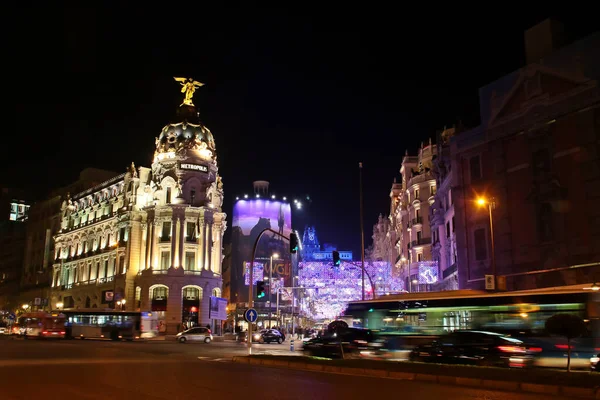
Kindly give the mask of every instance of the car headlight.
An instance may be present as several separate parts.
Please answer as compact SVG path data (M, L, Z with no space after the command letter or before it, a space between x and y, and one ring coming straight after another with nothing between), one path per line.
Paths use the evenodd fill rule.
M180 332L175 335L177 336L181 336L183 332Z
M600 357L595 356L590 358L590 362L593 364L598 364L596 363L600 362Z
M254 335L254 339L259 339L262 337L259 335Z

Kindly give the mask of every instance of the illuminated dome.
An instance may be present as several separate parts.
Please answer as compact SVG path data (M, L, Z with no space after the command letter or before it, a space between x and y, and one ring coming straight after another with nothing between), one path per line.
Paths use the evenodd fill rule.
M155 156L164 153L174 153L184 156L190 151L199 153L202 158L209 158L214 159L216 152L214 140L213 136L209 129L202 124L198 119L194 106L181 106L178 111L178 116L179 122L172 123L165 126L156 140L156 151Z

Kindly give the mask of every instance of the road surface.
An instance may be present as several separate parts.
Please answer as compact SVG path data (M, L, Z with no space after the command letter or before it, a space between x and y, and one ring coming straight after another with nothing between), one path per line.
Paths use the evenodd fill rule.
M284 399L380 399L398 398L423 400L427 399L532 400L548 399L548 397L471 388L376 378L371 378L272 368L233 363L232 356L245 354L245 348L238 343L183 344L168 342L138 342L82 341L78 340L62 341L22 340L0 339L0 376L3 383L2 399L30 399L35 398L58 399L174 399L206 398L213 399ZM284 352L289 354L285 345L257 345L256 351Z

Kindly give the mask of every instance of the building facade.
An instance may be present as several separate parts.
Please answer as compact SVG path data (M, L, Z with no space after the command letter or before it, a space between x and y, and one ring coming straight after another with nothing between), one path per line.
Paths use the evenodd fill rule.
M338 251L341 260L346 261L353 261L353 252L346 250L338 250L336 244L326 243L321 246L314 226L307 226L303 233L302 240L301 257L303 261L332 261L333 257L333 251Z
M210 296L221 296L222 237L226 227L226 215L222 212L223 184L218 172L216 150L213 135L198 119L198 112L186 95L186 101L178 108L176 121L165 126L155 141L156 148L151 168L132 166L124 173L66 199L61 205L61 227L55 238L51 302L54 307L61 303L65 309L88 308L114 308L119 300L122 309L152 311L158 314L161 333L176 333L184 323L207 325L211 323L209 316Z
M450 139L461 129L454 127L445 129L437 135L437 156L433 163L433 175L435 176L437 189L434 196L434 200L429 211L429 218L432 236L432 260L438 263L439 271L439 282L434 286L434 290L458 290L456 231L456 221L454 215L454 206L452 194L452 176L450 146Z
M18 300L19 284L25 244L25 234L26 222L28 217L30 204L24 200L24 194L20 190L8 188L0 188L0 304L0 312L13 312L18 306Z
M399 198L395 215L399 239L397 243L400 253L400 273L405 283L405 287L410 292L431 290L433 285L437 283L439 272L436 263L432 261L432 235L430 223L430 208L433 203L437 188L435 177L433 173L433 160L437 153L437 147L430 142L426 145L422 144L417 156L404 156L400 170L402 181L402 191ZM396 198L392 197L392 202L396 202Z
M596 206L600 195L600 91L598 85L600 74L600 34L595 34L560 49L550 47L558 41L548 35L561 30L552 28L554 22L546 21L526 32L528 65L480 89L481 125L451 139L452 168L452 192L455 219L458 274L460 288L483 289L487 275L503 277L497 283L509 290L587 283L600 280L600 271L597 265L600 258L600 209ZM484 207L478 207L477 198L485 199ZM491 205L492 225L489 219Z
M81 171L77 180L65 187L52 191L46 199L32 203L26 225L25 250L21 278L19 296L20 304L29 304L31 310L46 309L52 308L49 303L51 282L53 273L54 238L59 232L61 225L61 205L68 193L77 193L100 184L118 174L112 171L103 170L94 168L87 168Z

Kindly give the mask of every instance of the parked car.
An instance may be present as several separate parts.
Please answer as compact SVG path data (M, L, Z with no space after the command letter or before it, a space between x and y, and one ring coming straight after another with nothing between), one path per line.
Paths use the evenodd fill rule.
M9 330L8 332L8 328L4 327L0 327L0 335L8 334Z
M521 340L495 333L483 331L457 331L443 336L427 344L419 345L412 350L409 356L410 361L430 362L456 364L468 364L486 366L519 367L517 368L529 367L534 363L532 354Z
M177 340L181 343L185 343L188 341L202 341L207 344L214 340L210 329L203 327L195 327L179 333L177 335Z

